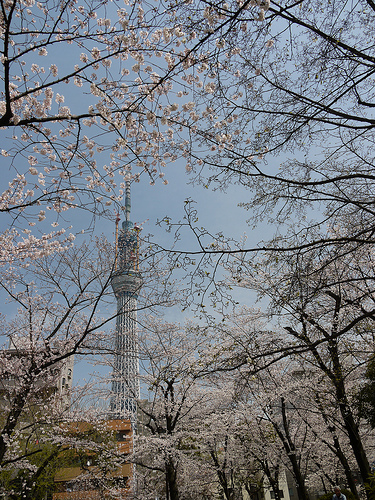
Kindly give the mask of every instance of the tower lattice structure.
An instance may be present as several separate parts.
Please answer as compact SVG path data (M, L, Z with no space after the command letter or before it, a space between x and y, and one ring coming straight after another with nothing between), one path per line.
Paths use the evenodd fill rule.
M110 404L111 418L130 418L134 427L136 423L137 403L140 394L138 373L139 369L138 339L137 330L137 306L138 294L142 284L142 279L139 270L139 229L130 220L131 205L130 200L130 183L126 182L125 209L125 219L122 223L122 228L118 230L118 219L116 229L116 260L111 282L113 290L117 299L117 312L115 338L115 348L114 365L112 377L112 392Z

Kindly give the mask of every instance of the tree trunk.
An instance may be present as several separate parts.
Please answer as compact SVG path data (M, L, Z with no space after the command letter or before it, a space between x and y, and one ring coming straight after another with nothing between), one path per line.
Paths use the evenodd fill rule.
M8 447L9 438L12 434L18 423L18 421L23 410L28 396L31 388L31 375L29 375L30 382L26 385L25 389L18 393L15 399L12 403L12 408L8 415L7 419L1 432L0 439L0 464L2 463Z
M337 346L337 342L335 339L330 341L328 345L330 354L333 364L333 376L332 381L335 387L336 397L341 415L343 419L344 423L354 455L362 477L362 481L366 482L371 472L366 453L363 446L362 440L360 436L358 427L356 423L350 406L347 398L346 391Z
M166 500L179 500L179 495L177 483L177 477L176 470L175 466L171 457L169 457L166 462Z
M342 450L336 431L336 427L329 422L329 417L319 399L319 395L316 395L316 401L322 416L332 437L333 443L333 448L329 445L332 450L338 458L343 468L349 488L357 500L359 500L359 495L357 490L357 486L354 480L350 466L346 457ZM331 484L334 484L338 481L333 481L335 482ZM324 480L323 485L325 489ZM325 442L325 440L322 441Z
M309 500L309 498L305 484L304 478L301 472L298 462L296 454L296 450L289 433L289 427L287 418L286 413L286 406L284 398L281 398L281 407L283 427L283 432L279 427L276 422L272 422L273 425L283 445L289 460L290 460L292 466L294 478L295 479L298 497L299 500Z

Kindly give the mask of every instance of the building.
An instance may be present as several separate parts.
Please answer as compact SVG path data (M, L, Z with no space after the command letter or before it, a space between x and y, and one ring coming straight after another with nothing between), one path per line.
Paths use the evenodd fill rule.
M77 454L72 456L69 465L58 470L54 478L55 488L53 495L53 500L102 500L109 498L111 489L116 489L116 498L127 499L131 498L133 471L131 463L126 462L126 456L132 452L132 428L130 420L108 420L103 423L101 431L97 433L98 443L105 438L109 439L113 438L115 442L115 451L120 455L124 455L124 459L120 466L108 472L105 467L105 462L100 464L97 453L90 449L86 450L86 454ZM68 429L72 435L83 437L91 432L90 441L96 438L92 434L93 426L86 422L69 423ZM82 464L82 456L86 458Z
M57 362L41 373L40 376L32 381L33 387L29 394L30 402L37 403L55 394L67 408L70 404L70 390L72 386L74 359L73 355ZM29 365L29 361L36 353L24 347L14 347L1 351L0 362L0 409L11 404L18 391Z
M138 294L142 284L142 280L139 270L139 228L133 225L130 219L131 204L130 199L130 182L126 181L125 210L125 219L120 230L116 229L116 260L111 282L113 290L117 299L117 313L115 337L115 344L114 365L112 377L112 391L110 403L110 417L115 419L130 418L134 427L136 424L137 406L136 402L140 394L138 373L139 369L137 325L137 302Z
M281 499L288 500L297 500L298 496L297 489L292 475L287 469L281 469L279 477L279 495ZM264 488L264 500L272 500L276 497L267 479L265 479L263 484Z

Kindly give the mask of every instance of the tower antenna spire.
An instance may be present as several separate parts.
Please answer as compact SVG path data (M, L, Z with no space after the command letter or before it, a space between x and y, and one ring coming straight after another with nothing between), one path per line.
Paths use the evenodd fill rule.
M128 224L130 221L131 204L130 189L130 181L128 178L125 182L126 187L125 192L125 219Z

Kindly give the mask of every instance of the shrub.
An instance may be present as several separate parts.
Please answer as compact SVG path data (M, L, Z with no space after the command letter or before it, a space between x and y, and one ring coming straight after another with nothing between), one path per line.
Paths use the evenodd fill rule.
M346 496L347 500L355 500L355 497L351 491L346 489L344 489L340 491ZM332 498L334 493L333 491L328 493L327 493L319 497L318 500L332 500Z

